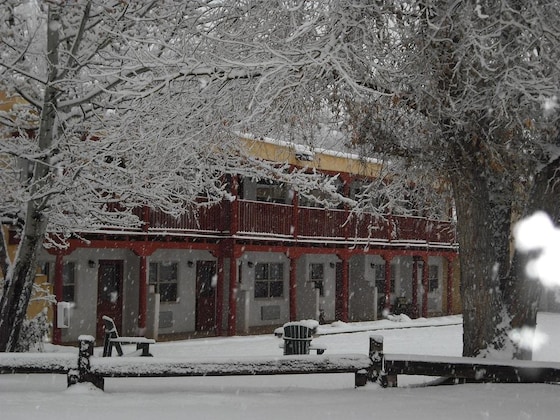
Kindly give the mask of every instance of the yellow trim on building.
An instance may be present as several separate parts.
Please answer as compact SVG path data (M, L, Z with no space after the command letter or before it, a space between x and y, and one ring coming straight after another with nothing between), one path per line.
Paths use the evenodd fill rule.
M306 167L326 172L343 173L366 177L378 177L381 171L382 164L371 159L363 159L356 155L347 153L330 151L323 149L315 149L303 147L294 143L283 142L267 139L256 139L245 137L241 137L241 142L252 156L265 160L273 162L286 163L299 167Z

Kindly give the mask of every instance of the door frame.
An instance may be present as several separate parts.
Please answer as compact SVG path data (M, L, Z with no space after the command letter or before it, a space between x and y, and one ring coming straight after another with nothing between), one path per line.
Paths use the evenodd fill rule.
M124 262L122 259L102 259L98 261L97 278L96 310L96 338L101 339L104 337L104 323L102 319L102 315L107 315L113 318L116 327L118 331L122 331L123 305ZM100 311L100 284L102 269L103 265L110 266L116 266L116 272L119 278L119 286L117 302L115 306L115 311L108 313Z
M217 276L217 261L213 260L196 260L195 279L195 331L200 332L208 332L215 331L217 326L217 315L216 311L217 307L217 285L211 285L212 292L212 296L203 297L201 294L202 279L201 274L206 267L213 267L213 277ZM207 300L211 300L212 306L212 319L208 318L208 311L203 311L203 305L209 301ZM207 319L201 319L201 316ZM206 287L205 291L209 291Z

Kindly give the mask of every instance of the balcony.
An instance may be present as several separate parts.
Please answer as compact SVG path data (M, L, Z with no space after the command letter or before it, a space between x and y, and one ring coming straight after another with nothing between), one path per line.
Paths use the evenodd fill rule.
M199 208L197 214L186 214L177 218L147 209L141 217L147 222L144 232L156 234L164 233L170 235L225 236L234 235L238 238L269 239L308 242L390 244L395 245L455 247L456 241L455 224L448 221L429 220L425 218L388 215L382 217L367 213L352 216L347 210L314 208L245 200L238 200L233 203L224 203L215 206Z

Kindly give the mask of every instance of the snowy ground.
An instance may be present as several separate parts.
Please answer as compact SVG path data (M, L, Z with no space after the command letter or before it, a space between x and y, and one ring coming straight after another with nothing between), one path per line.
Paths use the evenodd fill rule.
M369 418L392 419L558 419L560 415L560 386L540 384L473 384L450 386L418 387L431 378L399 376L399 388L382 389L372 384L355 390L353 375L335 374L267 377L106 379L106 392L81 384L67 389L65 375L0 375L0 420L37 418L42 420L59 419L172 419L323 419L364 419ZM389 321L355 324L339 324L320 327L321 336L314 340L325 345L329 354L358 353L367 354L370 334L384 335L385 352L457 356L461 354L461 317L444 317L432 319L399 322ZM154 357L200 358L248 355L260 356L281 355L278 339L270 335L203 339L155 344L153 348ZM539 314L538 332L546 335L546 343L535 352L534 359L544 361L560 361L560 314ZM60 351L69 349L51 348Z

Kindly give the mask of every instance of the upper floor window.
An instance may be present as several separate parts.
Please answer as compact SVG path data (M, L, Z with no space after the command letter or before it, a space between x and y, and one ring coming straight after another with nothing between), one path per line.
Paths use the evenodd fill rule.
M177 291L178 277L178 262L151 262L149 265L149 284L154 287L154 291L160 294L160 302L172 302L177 301L178 295Z
M284 266L282 263L257 263L255 266L255 298L264 298L283 297L284 281L284 274L283 276Z
M256 201L262 201L283 204L286 202L287 190L284 184L268 180L259 180L256 187Z

